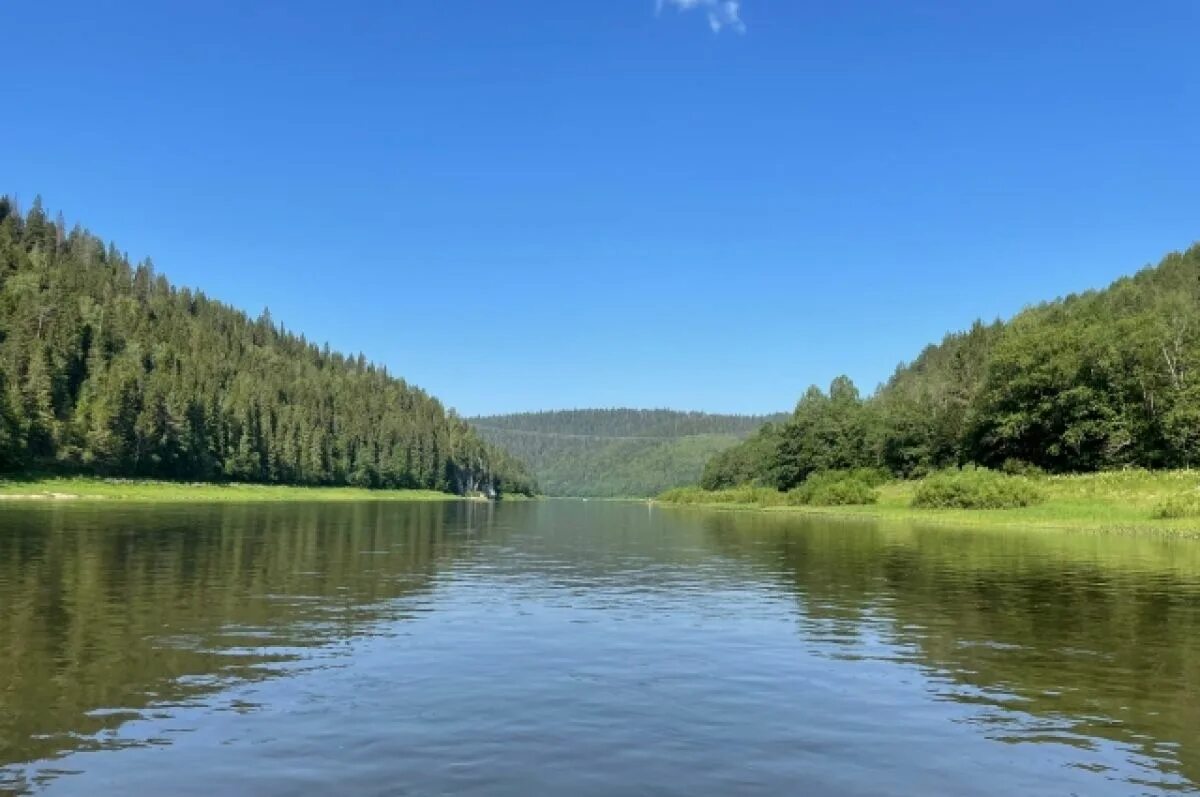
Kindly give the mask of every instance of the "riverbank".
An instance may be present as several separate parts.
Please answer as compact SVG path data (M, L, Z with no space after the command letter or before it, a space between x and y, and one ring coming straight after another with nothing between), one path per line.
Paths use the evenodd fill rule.
M665 506L686 506L912 522L973 526L1066 529L1115 532L1168 532L1200 536L1200 516L1166 518L1156 517L1165 503L1183 496L1200 496L1200 471L1129 471L1032 478L1045 499L1036 505L1009 509L923 509L910 506L920 481L892 481L875 488L876 503L840 506L788 505L786 495L766 488L743 488L711 492L692 487L675 490L660 496L655 503Z
M461 500L461 496L429 490L372 490L349 487L312 487L227 483L189 483L141 480L51 477L39 478L0 480L0 503L24 501L105 501L173 503L212 502L397 501L444 501Z

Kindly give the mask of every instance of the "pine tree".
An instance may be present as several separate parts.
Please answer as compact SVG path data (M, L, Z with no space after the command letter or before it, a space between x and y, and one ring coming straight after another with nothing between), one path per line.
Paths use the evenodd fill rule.
M355 483L386 488L447 486L446 465L438 445L454 422L434 399L369 363L364 356L347 357L287 332L265 311L255 320L196 291L173 288L148 259L134 267L119 250L77 227L66 235L64 221L49 222L39 198L23 218L12 199L0 198L0 470L64 468L103 474L321 484ZM514 489L531 490L533 485L520 467L489 447L484 457L452 465L489 475L502 460ZM401 445L430 453L425 459L395 452Z

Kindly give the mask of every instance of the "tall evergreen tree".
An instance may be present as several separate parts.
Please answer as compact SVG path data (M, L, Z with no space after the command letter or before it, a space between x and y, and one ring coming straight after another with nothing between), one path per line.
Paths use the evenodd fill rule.
M38 198L23 219L10 198L0 198L0 470L53 468L110 475L195 479L224 478L262 482L521 492L531 492L535 486L519 463L481 440L433 398L369 363L363 355L347 357L283 331L265 309L256 320L191 290L173 287L148 259L134 266L116 249L77 227L68 234L61 219L50 221Z

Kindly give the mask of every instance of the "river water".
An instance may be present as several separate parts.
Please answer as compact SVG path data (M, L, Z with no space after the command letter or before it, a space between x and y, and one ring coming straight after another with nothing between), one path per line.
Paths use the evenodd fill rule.
M765 514L659 508L637 503L546 501L493 505L468 502L169 506L37 505L0 507L0 792L95 795L437 795L1119 795L1196 793L1200 779L1200 542L1170 538L874 525Z

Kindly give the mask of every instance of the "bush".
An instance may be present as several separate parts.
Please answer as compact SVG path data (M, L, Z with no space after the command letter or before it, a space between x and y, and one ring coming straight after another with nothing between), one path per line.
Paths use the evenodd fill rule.
M695 487L685 487L672 489L659 496L658 500L663 503L687 505L692 504L702 505L721 504L767 506L784 504L784 495L773 488L744 485L737 487L719 490L707 490Z
M791 505L838 506L874 504L877 500L877 495L873 487L886 481L888 477L886 473L872 469L862 469L853 471L828 471L811 474L802 484L787 493L787 503Z
M1187 492L1171 496L1157 505L1154 510L1153 517L1159 519L1200 518L1200 491L1192 490Z
M863 467L846 472L853 478L864 483L869 487L879 487L895 478L887 469Z
M1015 476L1023 476L1034 477L1044 475L1045 471L1038 466L1019 459L1010 457L1004 460L1000 469L1004 474Z
M946 509L1000 509L1024 507L1042 503L1044 496L1034 483L1024 476L1012 476L981 468L968 467L961 470L940 471L925 478L918 486L911 503L913 508Z
M709 505L716 504L749 505L762 507L788 505L835 506L874 504L878 498L874 487L890 479L886 471L864 468L851 471L825 471L812 474L801 485L786 493L771 488L746 484L726 489L710 490L693 487L677 488L662 494L658 500L664 503Z

